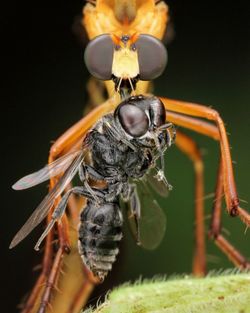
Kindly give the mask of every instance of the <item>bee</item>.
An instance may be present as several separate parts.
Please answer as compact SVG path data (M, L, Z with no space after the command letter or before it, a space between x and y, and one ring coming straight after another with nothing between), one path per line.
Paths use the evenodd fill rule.
M171 187L168 183L164 174L164 152L174 142L175 132L172 123L166 123L166 115L163 103L157 97L140 95L129 97L118 105L114 112L103 116L89 131L84 139L80 150L71 152L37 172L31 174L21 179L12 187L17 190L27 189L61 173L64 173L55 186L36 209L14 238L10 246L12 248L22 240L44 219L55 202L56 198L64 192L66 187L78 172L82 185L74 187L65 192L59 203L54 210L50 222L35 246L35 250L39 250L40 243L48 234L55 222L59 220L65 212L70 195L75 194L87 198L86 206L80 215L80 225L78 229L78 244L79 252L86 267L102 282L110 269L119 251L118 244L122 237L123 215L119 203L121 199L127 203L128 213L132 223L135 227L136 242L148 249L155 249L162 240L165 229L165 215L147 187L148 192L143 191L143 196L139 196L142 189L139 184L148 179L158 192L168 191ZM89 180L100 181L105 183L102 188L91 187ZM89 154L90 164L85 161L86 154ZM156 162L160 158L160 167L158 170ZM155 175L149 174L151 168Z

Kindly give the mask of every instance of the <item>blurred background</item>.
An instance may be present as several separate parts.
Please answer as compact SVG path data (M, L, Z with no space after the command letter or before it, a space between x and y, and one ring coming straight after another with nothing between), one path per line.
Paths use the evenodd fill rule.
M76 40L71 29L75 17L81 13L84 1L48 1L32 2L24 0L3 3L1 11L1 48L4 74L1 89L2 161L1 175L2 179L1 198L1 282L2 292L1 311L11 313L17 312L17 306L21 299L31 288L38 273L31 269L40 262L42 255L32 250L41 230L36 230L14 250L8 251L8 245L14 235L46 193L46 185L22 192L11 191L11 185L19 178L42 167L46 162L51 142L82 117L83 107L87 100L86 83L89 76L83 62L83 49ZM227 126L231 145L239 197L246 201L250 202L250 92L249 88L250 78L250 15L247 1L228 2L220 1L196 1L168 0L176 37L168 47L169 63L164 75L155 81L155 95L196 102L212 106L220 112ZM126 281L133 281L140 276L150 278L157 274L190 273L192 260L194 217L193 208L194 179L192 163L173 146L166 155L167 177L174 188L167 200L159 200L167 215L168 225L164 241L155 252L145 251L136 246L127 230L122 245L122 251L114 268L104 285L98 288L92 298L92 303L101 295L114 286ZM218 159L218 144L210 139L188 131L204 151L206 195L214 191ZM224 214L223 221L227 238L248 257L250 257L250 232L245 233L245 226L236 219L231 218ZM232 268L232 264L212 243L208 241L208 269ZM212 200L206 200L206 216L211 212ZM250 205L242 201L242 206L249 209Z

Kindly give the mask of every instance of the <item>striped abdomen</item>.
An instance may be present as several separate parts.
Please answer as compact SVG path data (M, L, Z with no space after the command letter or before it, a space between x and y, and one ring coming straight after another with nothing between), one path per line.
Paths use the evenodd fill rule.
M97 276L102 280L104 279L108 272L112 269L112 265L115 261L119 251L118 244L122 237L122 231L121 229L123 221L122 214L117 202L111 203L109 202L98 205L89 200L86 207L81 214L80 218L79 237L79 251L85 265Z

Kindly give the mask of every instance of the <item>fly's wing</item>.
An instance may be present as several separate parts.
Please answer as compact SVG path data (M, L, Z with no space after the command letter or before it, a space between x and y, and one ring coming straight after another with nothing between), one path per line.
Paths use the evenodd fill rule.
M71 164L54 187L43 200L40 204L35 210L32 214L27 221L18 232L13 239L10 245L10 249L14 247L26 237L36 226L42 222L42 221L47 215L50 209L53 205L57 197L64 191L66 187L71 181L76 174L83 159L84 158L83 151L82 151L77 154Z
M143 246L145 249L152 250L158 247L162 240L164 236L166 228L166 217L163 211L156 200L151 193L144 179L142 179L136 183L136 191L137 195L132 195L127 204L129 209L128 214L128 218L131 229L134 236L139 245ZM137 218L133 213L137 212Z
M160 174L162 172L156 167L152 167L145 176L145 179L153 190L163 197L167 197L169 194L169 190L173 189L172 188L172 187L168 182L165 176Z
M53 177L57 176L61 173L65 172L72 162L81 152L80 150L72 152L71 152L59 158L53 162L45 166L45 167L38 171L23 177L15 183L12 187L15 190L21 190L30 188L48 180Z

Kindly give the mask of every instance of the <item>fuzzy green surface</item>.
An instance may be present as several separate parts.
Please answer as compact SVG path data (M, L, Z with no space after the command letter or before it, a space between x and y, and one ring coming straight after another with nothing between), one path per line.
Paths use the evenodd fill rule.
M171 279L166 281L144 282L120 287L111 292L108 296L106 302L94 311L96 313L140 313L148 312L161 313L199 313L203 312L208 313L250 313L250 274L232 274L213 277L199 278L191 278Z

